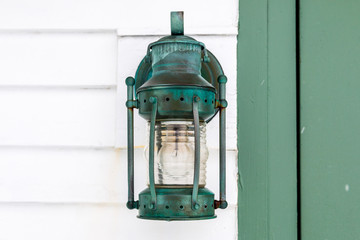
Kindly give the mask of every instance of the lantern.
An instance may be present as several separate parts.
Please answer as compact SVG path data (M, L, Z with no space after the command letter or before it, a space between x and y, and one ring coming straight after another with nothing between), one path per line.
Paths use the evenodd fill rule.
M227 104L225 97L225 85L227 80L219 63L213 54L205 48L204 44L183 34L183 12L171 12L171 35L164 37L148 46L147 53L138 67L135 78L130 77L126 79L127 90L128 126L128 197L127 208L139 210L138 218L160 220L191 220L215 218L215 208L227 208L225 188L226 171L225 166L225 111ZM136 107L139 111L139 115L148 121L149 129L148 139L149 143L146 149L146 155L148 162L148 187L139 194L139 201L134 200L134 158L133 111ZM220 200L215 200L212 192L206 188L206 162L209 154L206 144L206 124L219 112L220 178Z

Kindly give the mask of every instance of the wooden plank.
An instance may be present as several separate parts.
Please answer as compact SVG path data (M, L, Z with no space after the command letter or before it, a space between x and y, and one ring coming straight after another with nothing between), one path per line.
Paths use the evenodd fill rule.
M267 88L268 107L267 111L268 131L268 172L269 224L269 235L268 239L291 240L297 239L297 157L296 134L297 123L296 114L296 63L295 8L295 0L290 1L286 0L268 0L268 83Z
M0 75L0 86L86 86L103 87L116 85L117 36L115 31L97 31L91 33L64 31L36 31L32 32L0 32L0 64L1 68Z
M0 181L1 185L0 198L0 203L29 203L31 202L40 203L116 203L121 199L125 206L126 198L125 194L126 190L126 175L121 173L125 168L125 161L121 161L126 157L126 150L102 149L79 148L73 147L0 147ZM136 151L138 157L144 154L140 151Z
M35 203L121 203L125 206L127 199L127 176L126 172L127 166L127 149L74 147L31 147L0 147L0 182L1 186L0 197L0 203ZM228 201L234 212L237 204L237 168L237 151L227 151L229 169L227 177ZM135 185L136 199L138 193L146 188L147 178L147 161L145 160L143 148L135 148ZM207 169L207 187L217 194L218 190L218 162L219 150L210 148Z
M360 130L359 126L360 118L360 80L360 44L359 17L360 1L322 1L300 0L301 66L301 181L301 200L302 240L332 239L360 239L360 177L360 167L359 163L360 149Z
M218 218L208 221L147 221L141 220L136 217L138 211L130 211L122 204L48 204L11 203L7 204L0 204L0 221L1 237L4 239L21 240L26 239L49 240L97 240L101 239L112 240L146 239L167 240L199 239L214 240L222 239L231 240L236 239L235 223L236 215L236 210L234 206L229 207L229 211L219 211Z
M295 1L268 1L264 0L250 1L240 0L238 48L238 138L239 160L239 239L276 239L293 240L297 239L296 178L296 86L295 63Z
M116 90L112 88L111 89L63 88L40 88L0 87L0 110L1 114L0 123L0 146L79 146L110 147L115 145L115 122Z
M124 35L139 35L170 34L169 23L170 15L170 11L182 10L185 11L185 34L236 34L237 12L237 0L224 0L220 3L216 0L183 0L180 6L178 1L155 0L151 1L137 0L129 1L107 0L78 0L75 2L71 0L55 0L51 1L43 0L33 0L30 5L27 0L2 0L0 4L0 29L18 29L22 30L53 29L71 29L75 30L82 29L109 29L118 30L119 34Z

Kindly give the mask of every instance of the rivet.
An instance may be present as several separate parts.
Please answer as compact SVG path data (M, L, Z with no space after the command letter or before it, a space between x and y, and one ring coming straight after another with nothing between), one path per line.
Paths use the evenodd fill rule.
M157 101L156 97L150 97L149 100L150 103L155 103Z
M196 96L194 96L194 100L195 102L199 102L200 101L200 97Z

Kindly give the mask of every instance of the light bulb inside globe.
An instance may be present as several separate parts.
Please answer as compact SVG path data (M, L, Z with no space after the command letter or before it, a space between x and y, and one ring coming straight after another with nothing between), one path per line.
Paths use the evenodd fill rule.
M155 136L154 163L155 168L154 170L156 186L161 188L186 187L193 187L194 171L194 150L195 146L194 139L194 124L190 121L163 121L157 123L155 128L156 138ZM206 143L206 123L201 121L200 126L200 170L199 187L204 187L206 183L206 163L209 155ZM149 161L149 150L146 146L145 153L146 160Z

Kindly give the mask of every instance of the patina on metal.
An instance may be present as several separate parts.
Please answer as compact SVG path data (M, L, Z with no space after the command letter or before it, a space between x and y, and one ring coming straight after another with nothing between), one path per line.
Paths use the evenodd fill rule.
M215 218L215 208L227 208L225 187L226 169L225 163L226 159L225 132L225 111L227 104L225 97L225 90L226 78L219 63L213 54L206 49L204 44L184 35L183 12L171 12L171 35L162 38L148 46L147 53L138 67L135 78L128 77L126 81L128 89L128 99L126 105L128 109L128 198L127 208L131 209L139 208L139 218L161 220L194 220ZM194 122L195 141L194 178L192 187L175 188L160 188L155 185L154 174L154 148L155 124L165 120L190 120ZM204 121L209 122L215 115L220 112L219 122L220 140L220 200L214 200L214 193L199 184L200 160L200 122ZM149 187L139 194L139 201L134 200L134 165L133 108L138 108L140 116L150 122L149 155Z

